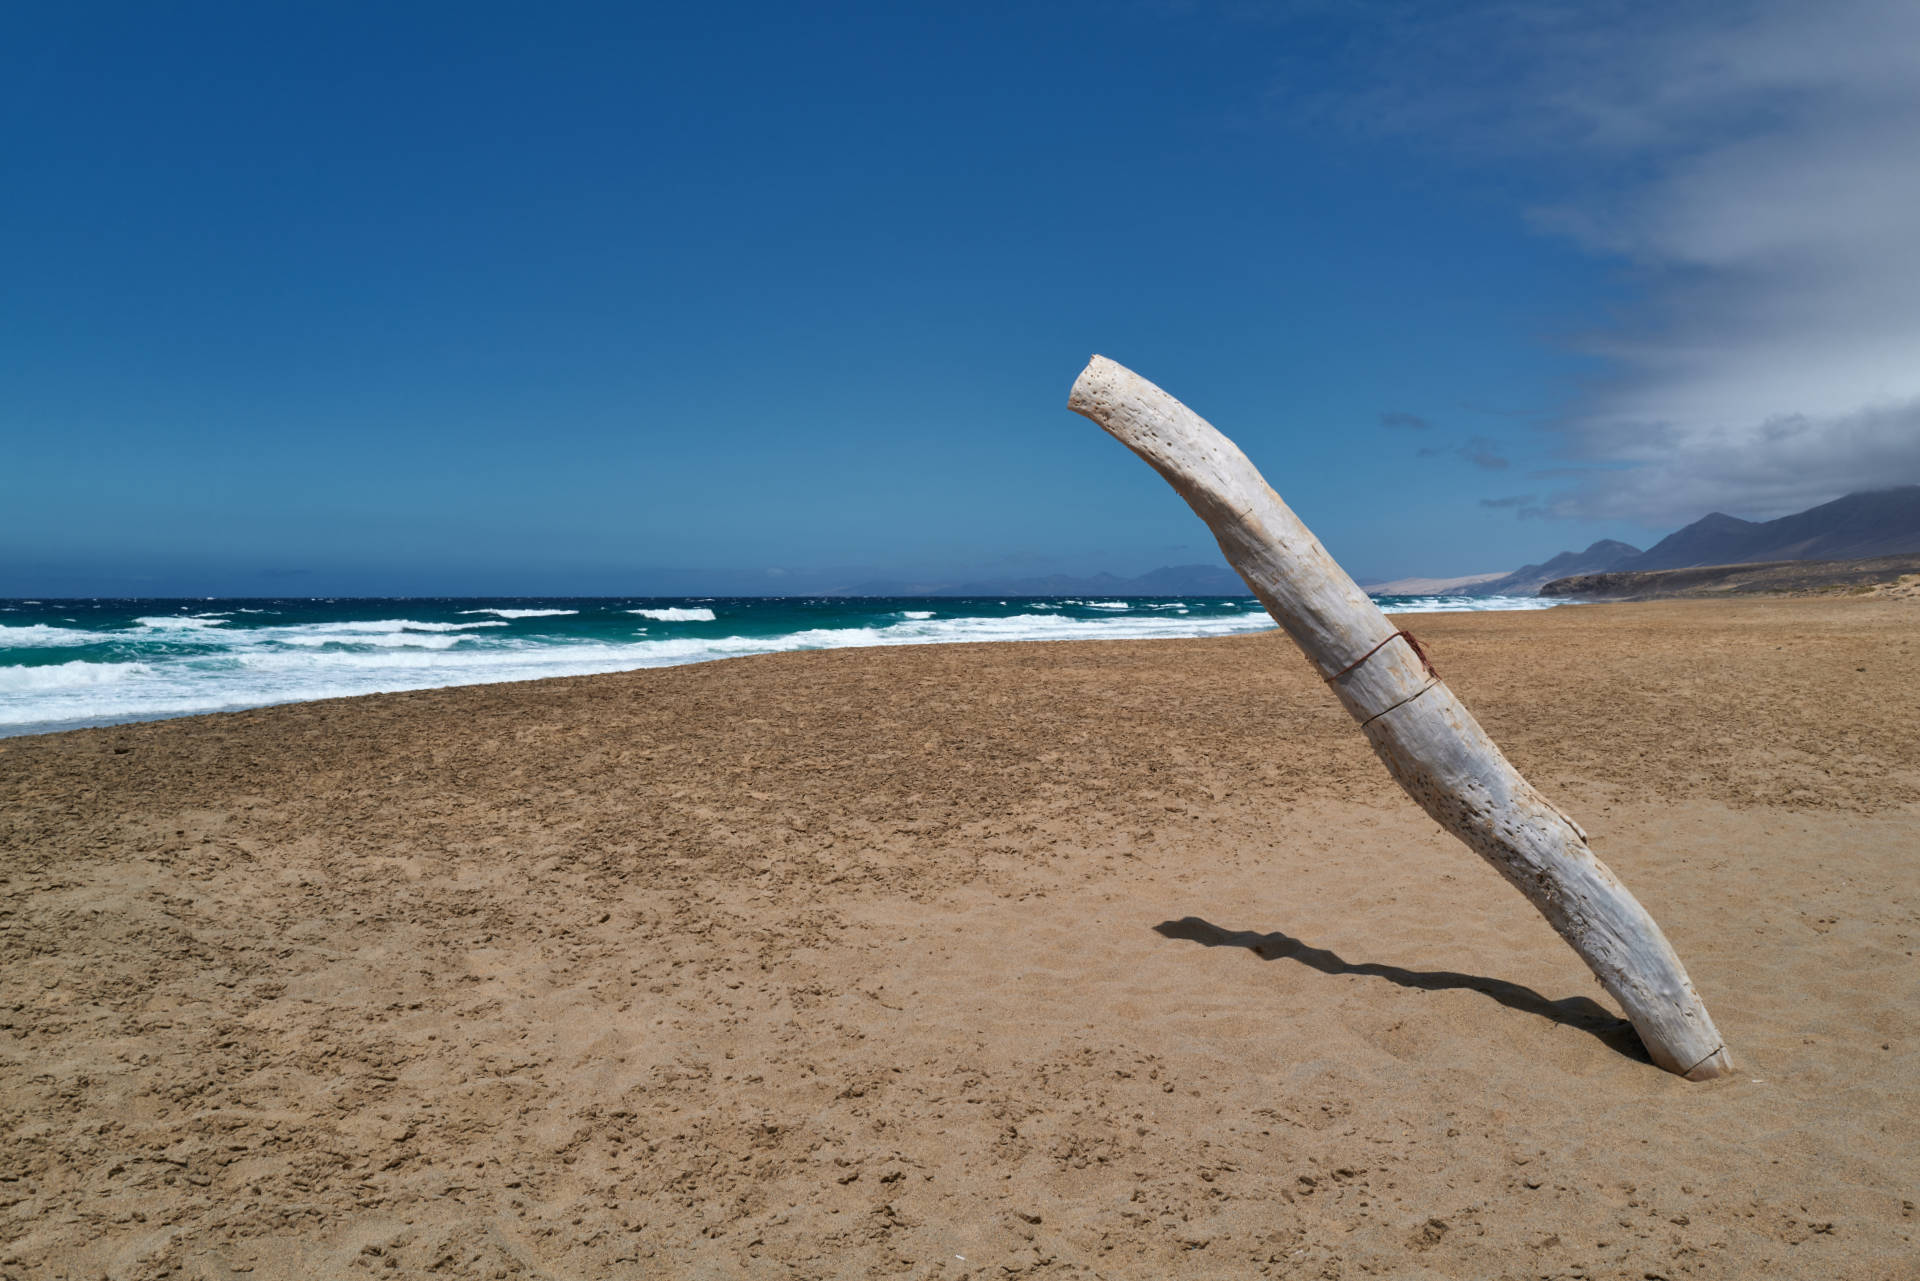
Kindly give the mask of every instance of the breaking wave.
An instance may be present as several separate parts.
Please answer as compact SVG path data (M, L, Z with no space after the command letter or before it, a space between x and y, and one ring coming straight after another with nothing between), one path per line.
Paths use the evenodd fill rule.
M580 611L574 609L506 608L486 608L460 611L464 615L490 615L509 620L539 617L552 617L574 615Z
M170 614L97 602L57 602L41 609L10 603L11 624L0 625L0 734L33 732L361 694L623 671L797 650L903 645L1065 640L1117 640L1223 636L1269 629L1269 617L1249 598L1094 600L1058 598L1032 600L739 599L721 603L582 602L548 607L407 601L367 602L273 601L218 611L196 601ZM1557 603L1529 598L1431 598L1383 598L1387 612L1545 608ZM354 611L390 613L374 618L350 617ZM723 618L728 635L712 635Z
M639 608L631 609L626 612L658 621L670 622L679 621L716 621L715 611L707 607L661 607L659 608Z

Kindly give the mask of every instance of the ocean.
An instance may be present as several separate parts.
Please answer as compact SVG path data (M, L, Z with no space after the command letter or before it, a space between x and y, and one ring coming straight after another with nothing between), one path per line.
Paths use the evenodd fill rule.
M594 598L0 600L0 737L362 694L620 671L779 651L922 643L1201 637L1263 630L1272 622L1252 598ZM1385 597L1379 602L1390 612L1544 608L1556 603L1535 598Z

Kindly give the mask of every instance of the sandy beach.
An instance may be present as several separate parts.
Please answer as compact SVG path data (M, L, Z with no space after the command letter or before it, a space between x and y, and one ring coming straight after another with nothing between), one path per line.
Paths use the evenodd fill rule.
M1573 817L1672 937L1743 1069L1728 1081L1691 1085L1653 1067L1592 977L1520 896L1408 801L1286 638L945 646L793 653L615 675L349 699L0 742L0 1278L653 1277L1901 1278L1914 1276L1920 1180L1920 877L1920 601L1807 599L1605 605L1411 619L1444 675L1522 770Z

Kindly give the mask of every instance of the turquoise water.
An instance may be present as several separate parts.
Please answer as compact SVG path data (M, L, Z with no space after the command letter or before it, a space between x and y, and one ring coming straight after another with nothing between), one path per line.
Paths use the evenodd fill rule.
M764 652L877 645L1026 640L1198 637L1262 630L1272 623L1252 598L940 598L721 598L0 600L0 735L31 733L350 695L658 667ZM1380 601L1390 611L1539 608L1553 603L1531 598L1393 598Z

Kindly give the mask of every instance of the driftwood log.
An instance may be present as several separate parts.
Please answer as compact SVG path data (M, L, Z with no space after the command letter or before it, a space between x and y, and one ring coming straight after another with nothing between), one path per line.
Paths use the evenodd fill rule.
M1096 423L1155 468L1206 522L1233 567L1336 692L1396 781L1436 820L1489 862L1541 912L1620 1004L1656 1064L1694 1081L1731 1073L1732 1059L1679 959L1652 917L1589 848L1585 834L1520 775L1414 646L1339 566L1231 441L1163 390L1112 361L1096 355L1073 386L1068 407Z

